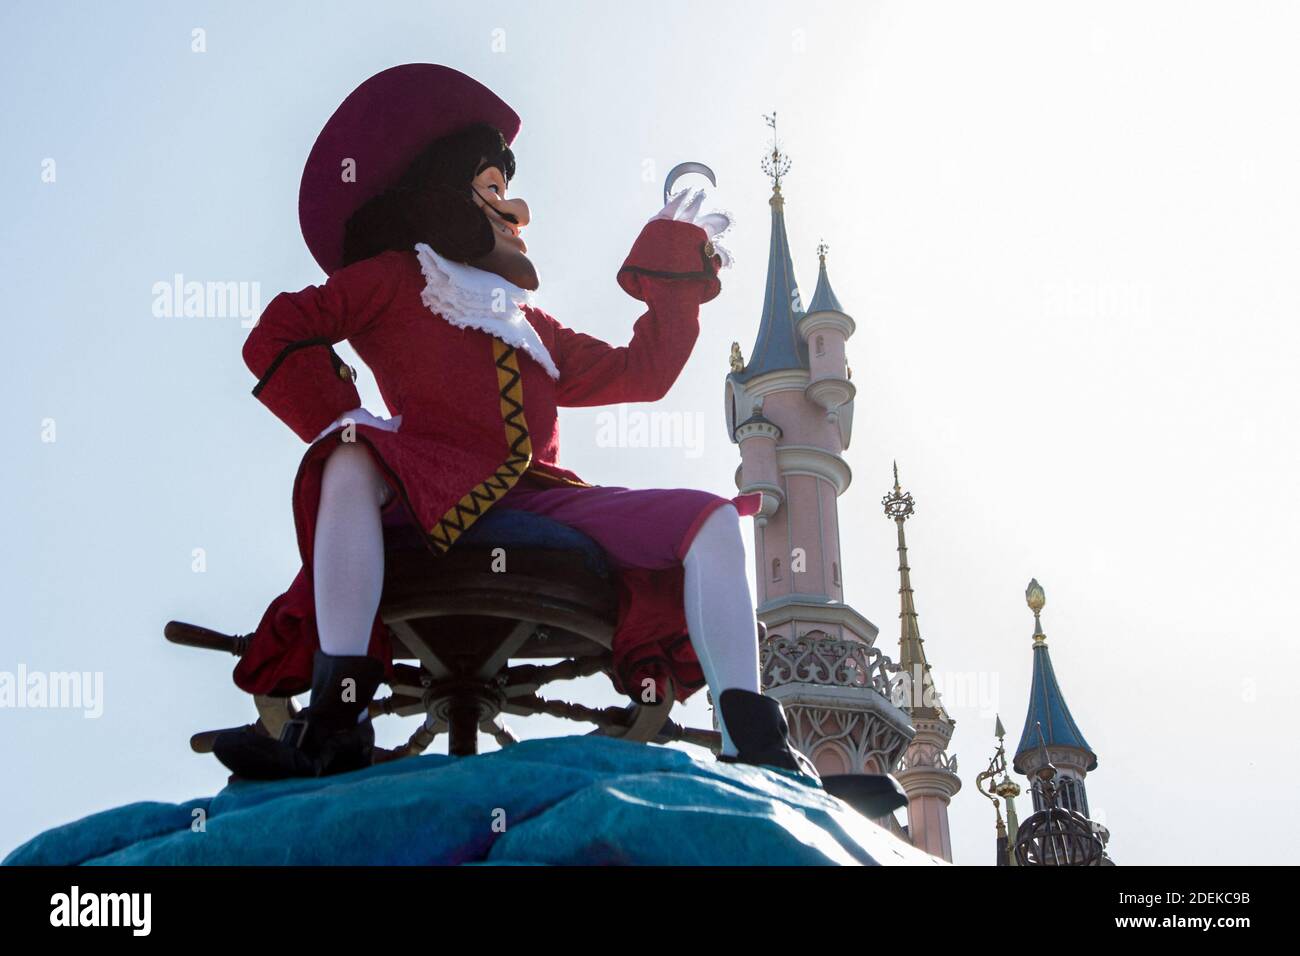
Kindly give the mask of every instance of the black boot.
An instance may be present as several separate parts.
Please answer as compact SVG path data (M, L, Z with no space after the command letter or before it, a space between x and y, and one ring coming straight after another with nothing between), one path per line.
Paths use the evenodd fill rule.
M383 677L383 664L369 656L332 656L319 651L315 654L310 706L297 718L286 724L279 740L246 731L232 731L217 735L212 748L217 758L239 778L267 780L330 775L360 769L371 765L375 732L368 716L361 720Z
M889 775L849 774L820 777L811 761L793 746L789 738L789 727L780 702L762 694L731 687L718 696L719 715L738 751L737 756L719 756L719 761L773 767L795 771L819 783L826 792L843 800L864 815L875 820L907 804L906 795L895 779Z
M791 744L789 737L789 727L780 702L764 695L736 688L723 690L718 699L719 714L738 751L737 756L719 755L719 761L776 767L797 772L820 782L820 777L811 761Z

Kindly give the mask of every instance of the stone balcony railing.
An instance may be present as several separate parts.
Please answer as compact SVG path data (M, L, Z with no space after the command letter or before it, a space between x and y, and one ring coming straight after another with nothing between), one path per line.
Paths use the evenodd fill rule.
M932 748L918 748L904 754L899 760L897 770L901 772L912 768L927 767L948 771L954 774L958 773L958 760L956 754L951 754Z
M792 683L806 683L842 687L871 689L888 699L898 666L877 648L870 644L827 637L805 636L793 639L777 635L766 638L760 646L760 665L763 687L769 688Z

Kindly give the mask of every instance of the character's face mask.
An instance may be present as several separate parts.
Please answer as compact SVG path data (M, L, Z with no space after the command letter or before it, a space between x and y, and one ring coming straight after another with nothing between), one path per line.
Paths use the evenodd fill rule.
M485 159L471 182L472 198L483 211L494 231L495 245L489 254L471 263L477 267L492 272L525 289L535 290L539 284L535 269L527 256L527 246L521 234L530 221L530 213L526 202L518 198L508 198L508 181L500 166L491 159Z

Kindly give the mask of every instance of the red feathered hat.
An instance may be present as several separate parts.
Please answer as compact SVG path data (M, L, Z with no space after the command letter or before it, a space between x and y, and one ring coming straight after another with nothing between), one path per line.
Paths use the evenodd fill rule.
M470 77L446 66L417 63L391 67L365 80L344 101L326 123L309 154L300 184L299 215L302 232L311 254L328 275L342 266L345 226L352 214L372 198L395 185L412 161L432 142L475 124L487 124L501 131L508 145L515 139L521 125L519 116L496 94ZM345 162L352 160L356 181L345 178Z

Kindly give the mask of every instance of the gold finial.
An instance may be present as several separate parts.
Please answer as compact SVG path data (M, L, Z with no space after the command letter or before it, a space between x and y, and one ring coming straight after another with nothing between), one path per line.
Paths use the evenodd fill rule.
M779 196L781 179L788 173L791 165L791 158L781 149L776 130L777 118L775 110L772 114L764 114L763 118L768 126L772 131L772 139L770 152L763 157L760 164L763 171L772 181L774 196Z
M1046 637L1042 630L1040 618L1041 611L1045 605L1045 591L1035 578L1031 580L1025 592L1028 605L1033 612L1035 620L1035 628L1033 639L1035 645L1045 644Z
M819 243L816 250L818 255L820 264L824 267L829 248L823 238Z
M995 715L995 735L999 741L995 759L1003 780L994 782L993 792L1005 798L1014 797L1020 793L1020 787L1010 778L1005 760L1005 745L1004 740L1006 732L999 715Z
M737 373L743 371L745 365L742 353L738 342L734 341L731 344L729 361L731 371Z
M898 468L896 460L893 464L894 478L894 486L892 492L882 498L882 503L886 516L899 521L904 521L914 513L914 499L910 493L903 494L899 481Z
M1020 788L1008 774L1004 742L1005 730L998 715L994 734L999 742L986 770L977 775L975 785L977 791L991 801L995 809L996 829L999 849L997 861L999 865L1014 864L1012 850L1017 836L1018 822L1015 809L1014 798L1020 794ZM1006 803L1008 820L1004 823L1000 807L1002 800Z

